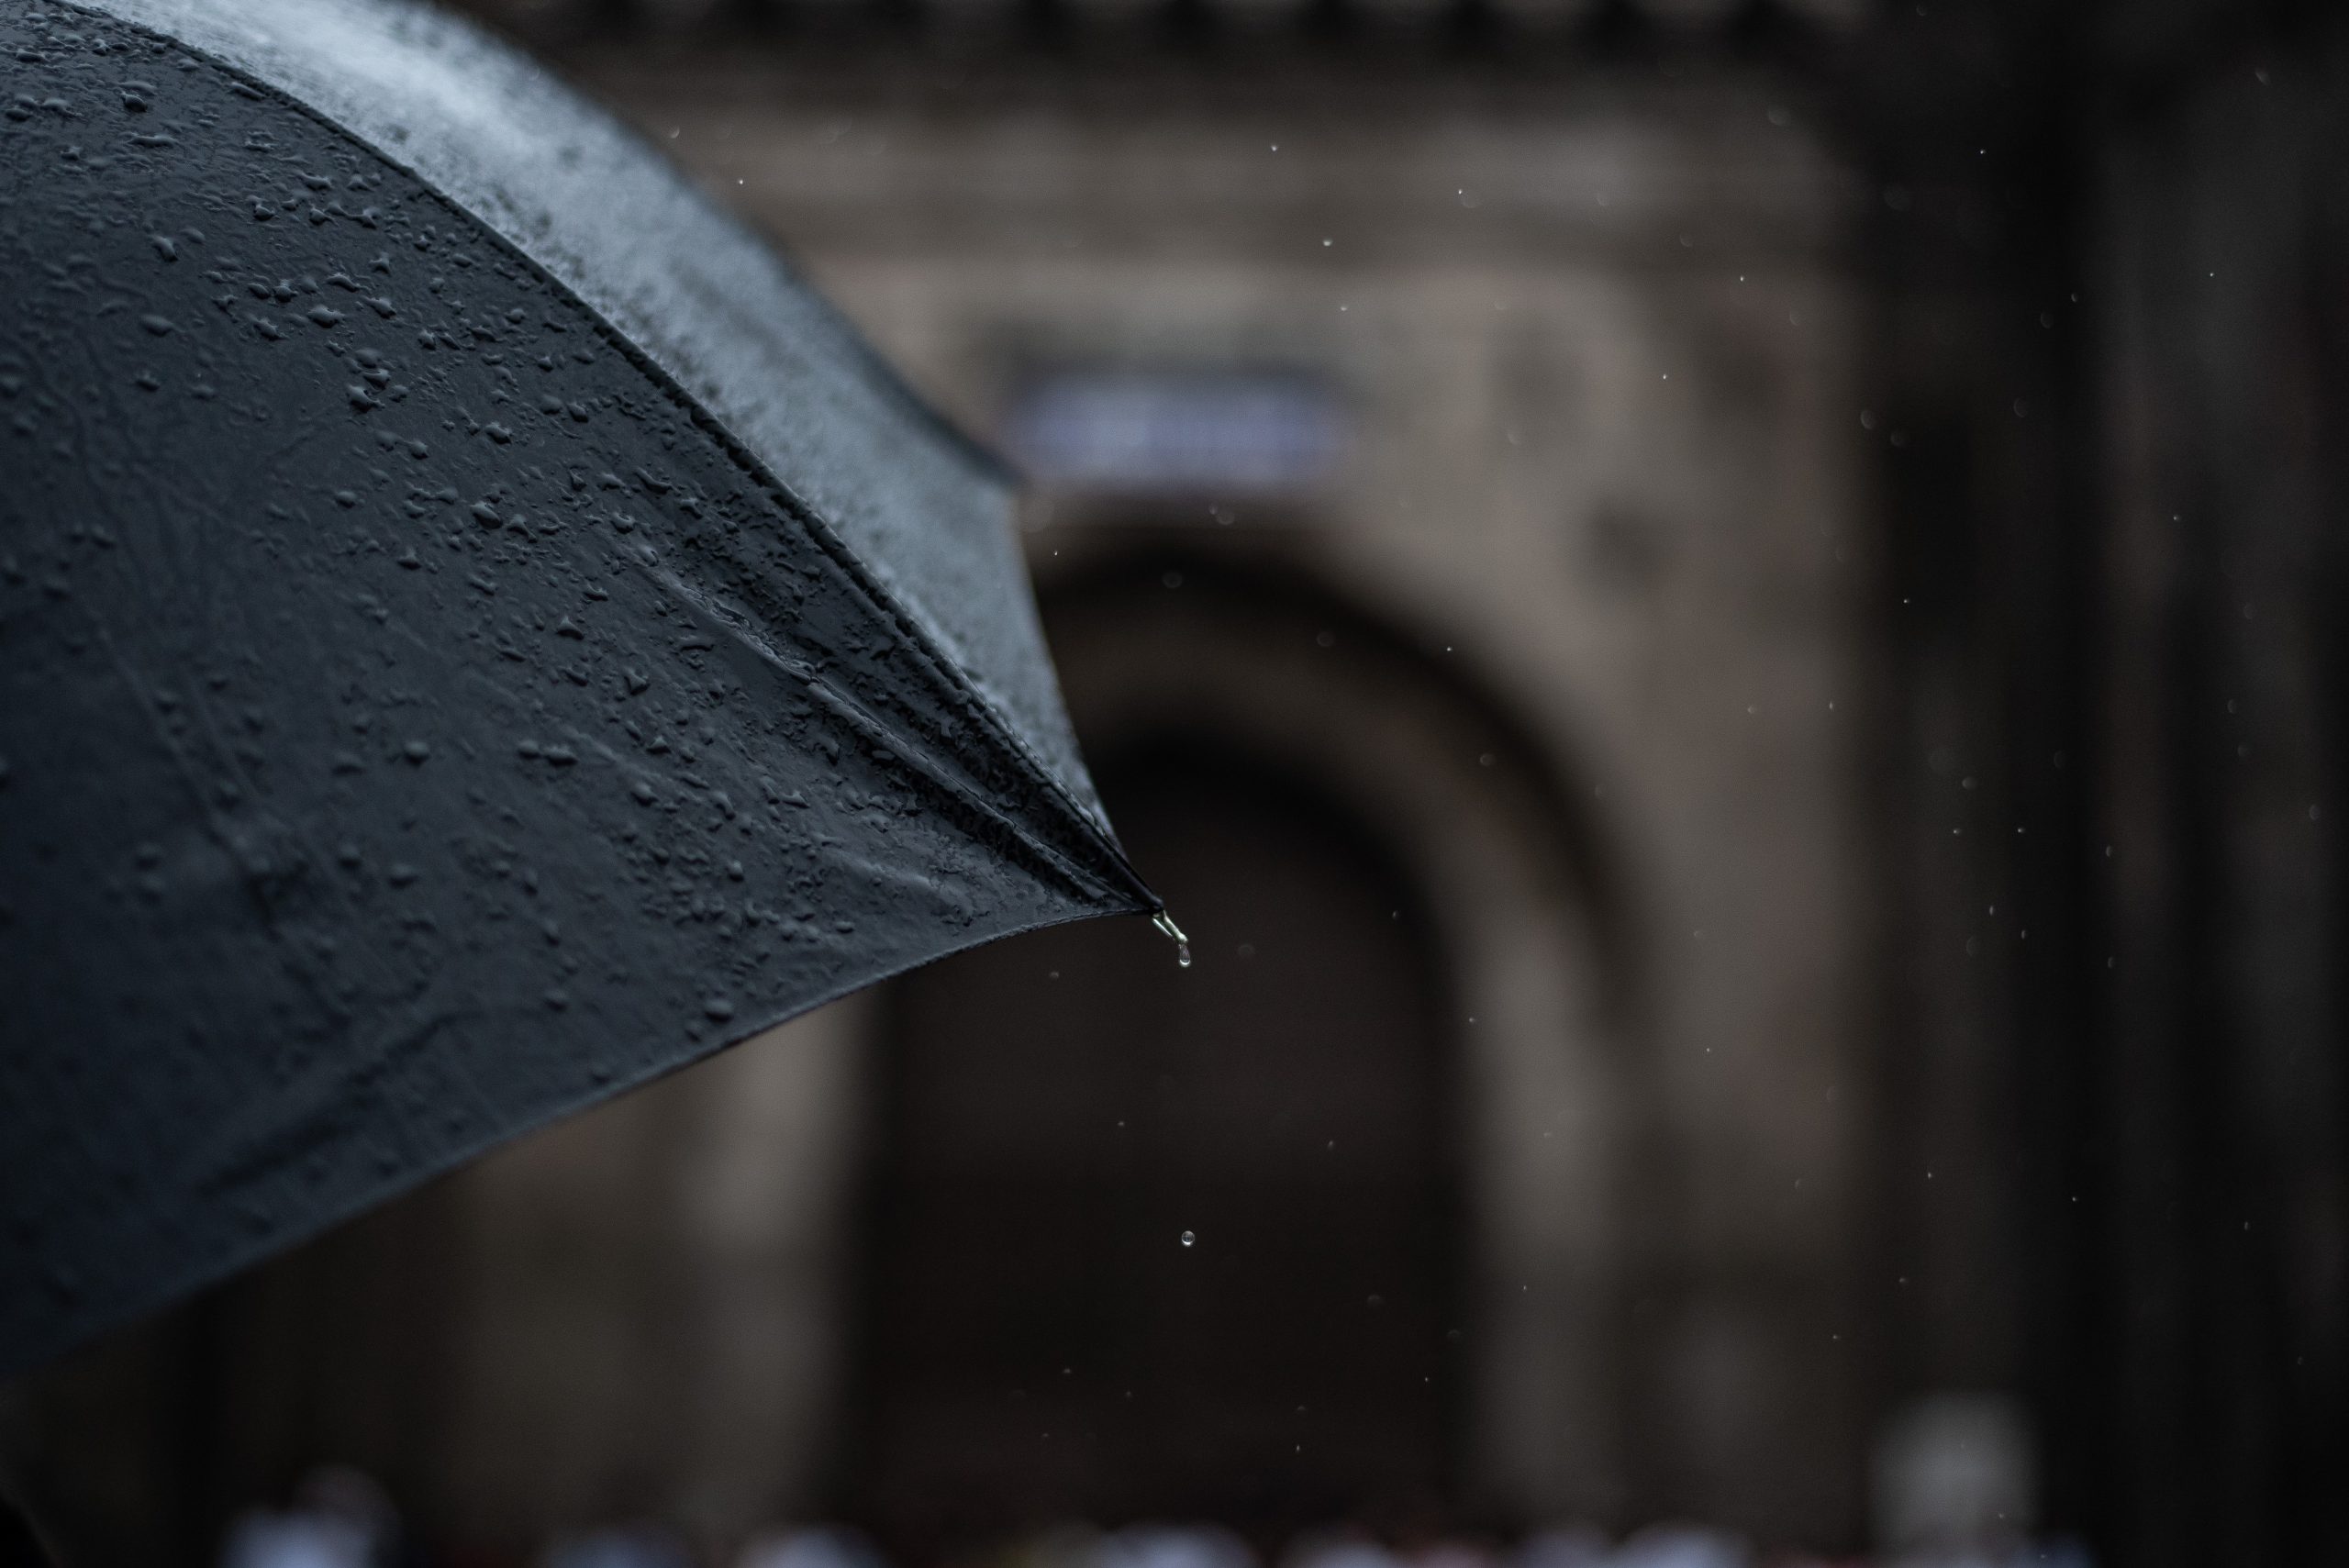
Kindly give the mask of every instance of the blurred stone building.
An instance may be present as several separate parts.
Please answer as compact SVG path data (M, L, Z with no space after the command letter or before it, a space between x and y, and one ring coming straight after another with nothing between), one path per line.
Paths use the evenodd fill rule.
M1753 84L1709 82L1645 101L1428 68L1416 51L1364 71L1309 59L1261 74L1145 53L1109 72L1041 58L915 70L885 57L795 70L786 50L582 65L601 90L795 249L892 359L969 426L1004 443L1039 479L1029 535L1063 679L1090 753L1203 953L1197 973L1110 988L1044 1026L1114 1055L1189 991L1197 1008L1176 1052L1186 1136L1245 1145L1237 1098L1360 1149L1385 1223L1406 1227L1434 1183L1464 1221L1417 1277L1349 1281L1463 1342L1432 1404L1393 1437L1409 1478L1532 1517L1733 1514L1774 1537L1845 1530L1861 1419L1851 1351L1838 1339L1851 1261L1857 787L1853 320L1860 304L1838 265L1838 172L1790 106ZM921 982L924 1028L899 1058L971 1077L922 1130L957 1153L902 1181L977 1183L1035 1163L1032 1207L1090 1163L1084 1121L1129 1108L1113 1085L1048 1118L1030 1110L1047 1050L970 1015L1047 1005L988 973L1046 984L1055 959L1006 951ZM1341 928L1341 890L1375 869L1412 906L1407 941L1371 946ZM1348 996L1416 964L1427 974L1389 1004L1415 1015L1375 1039L1312 1040ZM943 1194L908 1194L926 1243L1022 1223ZM994 1289L1029 1296L1085 1288L996 1241ZM1160 1150L1153 1162L1260 1160L1247 1202L1279 1204L1279 1150ZM1267 814L1252 840L1192 842L1206 823ZM925 1452L915 1466L927 1493L976 1461ZM1317 858L1299 835L1342 818L1355 830ZM1172 1256L1184 1225L1170 1209L1147 1242ZM1032 1140L965 1136L974 1124L1018 1120ZM1420 1168L1396 1191L1375 1185L1382 1159ZM1180 770L1186 800L1161 800L1150 773ZM916 1277L981 1289L990 1266ZM1033 950L1095 962L1089 938ZM1286 964L1260 987L1219 971ZM965 1441L992 1449L1010 1437L982 1424Z
M2316 9L1489 0L697 3L505 0L488 9L784 245L917 386L1030 473L1026 543L1072 713L1129 847L1197 942L1187 973L1147 929L1045 932L939 965L537 1137L18 1391L8 1408L16 1473L104 1560L154 1561L328 1459L375 1473L430 1538L516 1554L553 1531L653 1513L722 1542L776 1518L847 1515L922 1562L1069 1518L1219 1518L1264 1541L1346 1518L1396 1537L1697 1518L1774 1547L1838 1552L1971 1529L1932 1482L1967 1444L2010 1527L2080 1532L2120 1562L2201 1560L2252 1529L2259 1562L2342 1547L2344 1345L2338 781L2343 35Z

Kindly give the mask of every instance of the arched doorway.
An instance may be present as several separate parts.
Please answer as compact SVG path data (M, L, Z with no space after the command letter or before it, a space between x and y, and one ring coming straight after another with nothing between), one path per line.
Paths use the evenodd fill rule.
M898 983L885 1031L855 1491L874 1524L921 1555L1067 1518L1212 1518L1270 1539L1331 1516L1403 1526L1447 1496L1454 1472L1460 1210L1447 989L1421 903L1381 848L1330 801L1242 752L1166 734L1098 760L1103 794L1130 851L1191 930L1199 956L1189 971L1139 921L1040 932L937 965Z

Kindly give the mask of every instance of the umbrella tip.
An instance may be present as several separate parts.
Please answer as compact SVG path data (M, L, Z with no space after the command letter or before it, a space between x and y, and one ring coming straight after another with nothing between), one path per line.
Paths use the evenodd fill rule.
M1192 962L1192 952L1187 938L1165 909L1162 907L1153 913L1152 923L1159 931L1176 944L1176 956L1178 966L1188 969Z

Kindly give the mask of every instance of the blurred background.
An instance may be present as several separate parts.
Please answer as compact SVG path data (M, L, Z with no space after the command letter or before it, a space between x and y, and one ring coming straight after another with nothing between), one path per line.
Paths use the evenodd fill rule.
M1191 970L1139 920L1033 935L933 966L550 1130L0 1394L0 1472L74 1564L442 1562L840 1568L1716 1567L1814 1560L2129 1564L2349 1562L2349 1099L2343 789L2349 705L2349 25L2332 6L2243 0L478 0L477 14L615 109L800 261L920 389L1030 476L1024 537L1070 708L1128 848L1195 939Z

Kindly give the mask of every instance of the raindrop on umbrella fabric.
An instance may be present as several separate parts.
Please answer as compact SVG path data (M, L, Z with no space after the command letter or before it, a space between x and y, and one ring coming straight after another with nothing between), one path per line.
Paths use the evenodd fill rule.
M1194 1232L1186 1229L1181 1234L1180 1240L1182 1247L1190 1248L1196 1244L1196 1236Z

